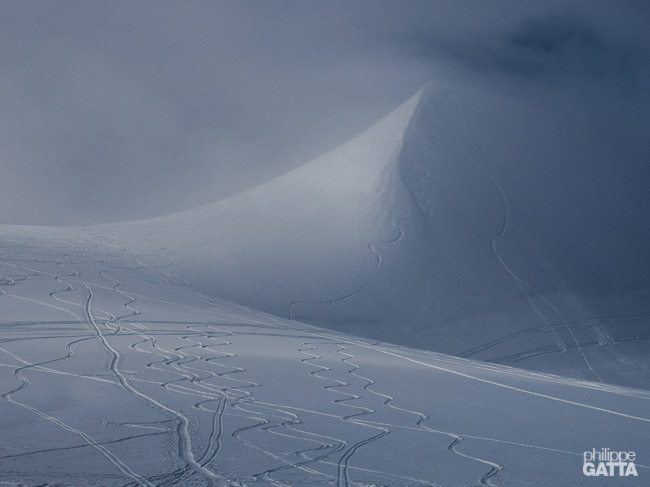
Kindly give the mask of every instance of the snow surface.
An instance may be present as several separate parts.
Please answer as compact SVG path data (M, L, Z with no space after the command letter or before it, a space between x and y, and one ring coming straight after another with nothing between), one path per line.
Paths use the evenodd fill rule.
M335 150L273 181L231 198L197 209L150 220L96 227L95 231L110 237L119 236L133 248L152 253L161 248L175 259L177 271L205 294L308 323L389 342L591 380L650 389L650 294L647 271L650 267L650 229L643 214L621 230L620 223L636 207L632 192L603 190L621 177L622 167L613 160L611 173L593 168L595 135L585 136L586 143L565 137L562 122L541 120L533 110L507 99L459 88L428 85L376 125ZM638 176L626 173L626 189L638 184ZM608 224L609 212L618 215Z
M0 485L244 485L433 486L648 485L650 462L650 412L647 290L634 285L636 276L616 272L630 260L643 263L644 256L629 249L624 257L600 261L588 272L580 269L576 247L585 228L557 210L565 201L559 195L548 210L549 195L510 177L514 155L529 154L534 180L545 180L548 154L537 154L538 133L525 106L476 92L428 86L376 125L329 154L262 186L207 207L151 220L83 228L0 226L0 422ZM638 478L593 478L582 475L583 451L604 448L637 452ZM601 272L612 277L602 290L589 285ZM589 250L595 257L608 250L613 239ZM547 235L564 235L561 245ZM599 215L582 215L593 224Z
M427 486L647 485L650 451L650 392L559 377L365 340L211 299L190 289L186 281L172 272L173 264L164 253L138 254L118 240L105 241L86 232L24 231L22 236L3 237L2 276L1 410L0 477L5 485L255 485ZM606 446L637 452L639 478L590 478L582 475L582 451Z

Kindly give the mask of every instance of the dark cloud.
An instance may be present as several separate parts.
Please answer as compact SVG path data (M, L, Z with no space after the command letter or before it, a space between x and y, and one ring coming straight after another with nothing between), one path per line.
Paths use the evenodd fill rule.
M524 23L510 38L510 42L515 46L531 52L549 54L560 54L573 49L583 50L589 52L598 51L604 48L604 42L594 29L571 18L555 17L531 20Z
M553 16L546 18L526 21L512 34L505 39L504 51L511 62L503 62L504 68L532 75L567 76L576 75L601 79L609 77L632 83L634 79L632 57L636 50L635 46L628 45L615 39L607 38L596 28L578 19L570 17ZM525 69L518 68L525 65Z
M556 14L546 14L536 17L519 19L514 22L458 35L441 35L436 31L425 31L411 38L411 47L423 57L428 57L434 61L440 60L473 71L475 75L500 73L506 77L536 83L577 78L583 83L591 81L617 81L630 87L645 88L648 74L648 36L642 33L631 36L625 34L626 24L617 31L595 19L570 13Z
M504 38L502 50L504 59L499 63L504 69L531 75L580 73L589 76L600 76L614 67L607 65L612 63L617 50L606 42L597 30L577 19L569 17L554 16L546 18L529 20L518 26L515 32Z

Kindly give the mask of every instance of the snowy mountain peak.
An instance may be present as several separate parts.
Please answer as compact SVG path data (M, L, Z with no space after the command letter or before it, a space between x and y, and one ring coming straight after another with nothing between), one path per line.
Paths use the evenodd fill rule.
M150 220L94 227L96 232L117 237L146 252L154 253L163 248L174 260L177 272L203 293L285 317L376 339L584 378L636 385L648 383L642 351L631 353L639 367L621 369L621 360L607 358L627 342L593 316L620 316L620 308L640 320L650 299L648 289L629 288L626 282L605 292L592 288L599 274L615 276L620 266L605 246L602 250L583 240L588 224L601 246L616 234L604 225L597 211L580 213L580 221L560 217L571 213L573 192L585 192L583 177L557 179L554 159L562 148L562 133L540 123L533 112L508 100L467 89L430 83L369 129L334 150L282 176L236 196L197 209ZM583 248L602 253L587 266L577 267L585 258ZM623 257L642 261L648 257L636 248ZM574 323L599 323L576 331ZM561 183L567 190L547 197ZM562 235L565 243L560 244L549 236ZM607 366L592 366L605 356ZM576 167L584 163L572 153ZM596 349L583 350L596 342Z

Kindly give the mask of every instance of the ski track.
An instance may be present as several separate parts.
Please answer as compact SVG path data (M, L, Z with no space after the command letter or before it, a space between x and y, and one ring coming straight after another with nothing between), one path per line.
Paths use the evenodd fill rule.
M71 358L74 354L73 345L82 341L88 340L88 338L82 338L69 342L66 346L66 355L57 358L36 363L31 363L4 349L3 351L25 365L14 370L14 374L21 384L13 389L0 395L4 399L13 404L31 412L45 420L83 439L87 445L95 449L119 470L124 475L134 480L140 485L148 485L141 476L132 470L121 460L111 452L102 444L96 441L93 437L78 429L73 427L62 421L32 406L17 400L11 396L30 386L30 381L23 375L23 371L33 368L40 370L49 370L44 365L53 363ZM67 309L51 306L72 315L81 320L79 316ZM29 299L3 292L3 294L12 296L47 305L36 300ZM64 292L73 290L70 286L66 286L66 289L57 292ZM48 295L51 299L58 299L53 295L56 291ZM40 274L37 270L35 276Z
M256 413L246 408L253 404L252 394L243 388L248 387L260 387L259 383L245 380L246 385L230 388L221 388L220 393L224 395L215 412L207 449L199 460L203 466L213 460L220 448L223 425L224 408L227 398L236 394L235 399L230 406L246 413ZM232 378L229 374L246 372L244 368L231 367L229 371L216 374L210 373L205 378L193 373L189 376L185 374L179 379L166 382L161 386L184 394L197 395L210 398L196 403L194 407L198 409L209 411L204 405L209 402L215 401L215 394L211 387L200 382L216 376L241 382L241 380ZM191 345L175 348L172 352L163 350L158 347L154 338L148 337L143 341L152 341L153 347L164 354L164 360L148 363L147 367L155 368L157 363L162 363L186 370L192 369L187 364L200 360L199 356L181 352L196 347L207 349L214 346L229 345L229 342L219 341L214 345L208 345L191 339L190 336L203 336L215 341L214 334L225 333L221 330L209 336L196 330L191 325L187 328L195 332L191 335L181 336L181 339L191 341ZM253 424L234 431L230 435L250 448L277 459L284 460L244 439L240 436L246 431L258 429L262 426L270 424L267 419L254 416L248 416L257 422ZM285 468L299 468L310 473L319 473L314 471L307 470L302 466L315 460L309 459L303 462L288 464ZM187 479L187 471L177 472L174 483ZM201 390L175 384L186 381L192 383L194 387L198 386ZM223 352L219 359L234 357L233 353ZM279 485L270 478L271 472L266 472L264 477L273 483ZM132 346L135 350L142 351L138 345L143 342L136 342ZM207 362L216 364L216 358L204 359ZM299 423L299 419L291 419L291 423ZM224 332L229 335L235 335L232 332ZM208 323L201 326L212 327ZM273 411L280 411L276 407ZM160 481L161 477L154 480Z
M389 434L390 430L385 428L359 422L358 417L375 413L374 409L351 404L347 402L360 399L359 395L339 390L337 389L351 386L348 382L318 374L331 372L333 368L313 362L317 360L322 360L321 356L309 352L319 350L314 345L319 343L306 342L302 345L308 348L299 348L298 352L308 357L301 359L302 363L318 369L308 373L312 376L322 380L334 382L334 384L320 385L323 390L345 396L344 398L334 399L332 403L341 405L358 410L353 414L342 416L337 416L340 421L347 422L352 424L366 426L380 432L354 443L343 442L343 452L337 463L336 483L338 487L350 485L349 468L351 459L358 449ZM335 346L340 350L342 348L329 340L324 344Z
M339 351L346 356L341 360L355 367L348 372L354 376L362 379L368 382L363 387L364 390L384 399L383 404L387 407L413 415L418 416L415 425L417 428L427 432L443 435L452 438L452 441L446 450L455 454L489 466L490 470L478 480L483 485L496 485L491 483L489 479L495 476L503 467L493 462L480 458L471 456L458 451L455 447L459 442L463 440L463 436L456 433L440 431L424 425L424 421L430 421L431 418L422 412L411 410L400 407L394 405L395 398L389 395L378 392L369 387L376 384L375 380L360 375L356 372L362 367L351 361L355 356L346 353L347 348L345 347Z
M187 466L183 469L155 478L160 486L162 480L177 483L187 477L190 471L203 477L212 485L226 485L223 477L217 475L206 467L207 463L206 458L211 460L216 454L216 450L213 455L208 449L197 461L193 455L191 436L189 432L189 419L178 411L163 405L151 397L137 391L131 387L130 390L163 411L172 415L178 420L177 428L179 456ZM187 355L179 353L184 347L179 347L171 351L163 349L157 346L157 340L152 336L145 334L146 327L136 323L131 324L138 330L130 329L135 334L142 337L144 342L151 342L152 347L164 358L162 362L168 367L158 370L165 370L172 366L182 378L181 380L197 381L202 379L197 375L192 373L188 374L184 372L187 368L182 366L186 363ZM123 304L128 313L113 320L117 326L116 331L121 327L121 320L130 317L136 317L141 313L130 305L137 301L134 297L120 290L125 282L112 278L115 282L113 289L128 300ZM146 269L147 265L141 262L138 254L134 252L136 256L135 261L139 269ZM210 435L209 448L214 447L215 430ZM184 283L173 282L173 278L167 272L162 273L171 280L173 285L183 285ZM169 389L174 380L159 384L164 388ZM136 342L131 345L132 350L140 351L137 346L141 342ZM212 425L214 429L221 423L216 418ZM124 252L130 251L126 246L118 250ZM152 368L156 361L146 365ZM163 267L172 266L173 262ZM103 271L110 272L110 268ZM197 360L194 356L192 360Z
M568 331L575 345L575 349L579 352L585 364L596 378L598 382L604 382L589 362L572 329L566 322L567 322L563 315L555 305L545 297L538 292L535 288L520 277L508 266L503 257L497 250L497 242L505 236L508 230L510 222L510 211L507 198L503 189L499 183L483 166L479 165L472 155L468 153L464 146L460 143L460 139L466 130L466 124L463 119L459 133L455 138L455 142L458 149L465 157L489 179L496 189L502 202L504 215L501 228L498 232L492 239L490 244L492 252L501 266L523 289L527 290L552 310L558 317ZM554 330L558 343L564 352L570 351L557 332ZM543 313L531 302L533 309L548 326L549 324ZM460 112L459 117L463 117Z
M583 349L592 349L627 343L640 343L650 340L650 333L637 333L631 334L617 333L605 330L603 325L613 325L630 322L636 320L646 321L650 320L650 313L635 314L601 317L596 317L550 325L537 326L507 335L459 353L458 357L475 357L495 363L512 363L532 358L538 358L563 353L567 351L575 350L579 347ZM544 333L566 327L570 327L578 329L595 328L602 331L608 338L603 342L599 341L591 342L579 342L578 347L569 347L563 348L556 346L541 347L527 350L510 355L485 358L481 354L492 350L505 343L531 334Z
M33 365L29 364L15 370L14 374L20 380L21 384L8 392L3 393L0 397L15 405L27 410L35 414L45 420L61 428L82 438L88 446L90 446L96 450L118 469L121 473L136 481L140 485L150 485L139 475L133 471L121 460L111 452L102 444L89 435L38 409L25 403L14 399L12 395L17 393L29 386L30 382L22 373L24 370L28 369Z

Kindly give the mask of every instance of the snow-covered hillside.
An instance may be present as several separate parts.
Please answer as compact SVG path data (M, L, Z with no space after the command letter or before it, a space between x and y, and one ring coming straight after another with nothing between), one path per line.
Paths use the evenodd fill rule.
M649 472L650 392L537 373L365 340L346 334L329 331L208 298L191 289L162 250L142 255L116 239L106 240L81 229L1 228L0 349L1 399L0 484L88 486L146 485L407 486L436 486L647 485ZM583 452L606 447L636 452L638 477L595 478L583 476Z
M647 196L639 168L589 163L610 157L606 147L586 128L581 138L562 129L575 120L549 121L513 101L469 90L429 85L374 126L332 152L259 187L202 208L148 220L89 227L0 226L0 485L86 485L467 486L643 486L650 475L650 338L649 232L638 205ZM638 476L596 478L583 475L583 452L603 448L635 452Z
M127 241L131 247L151 253L163 248L175 261L175 269L203 293L289 318L381 340L591 380L650 388L650 288L648 284L650 229L637 210L647 198L638 168L607 162L609 146L587 129L564 131L577 120L544 120L536 112L511 100L471 90L428 85L372 128L335 150L283 176L237 196L194 210L145 221L95 227L93 232Z

